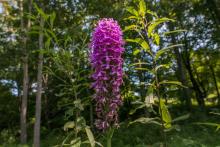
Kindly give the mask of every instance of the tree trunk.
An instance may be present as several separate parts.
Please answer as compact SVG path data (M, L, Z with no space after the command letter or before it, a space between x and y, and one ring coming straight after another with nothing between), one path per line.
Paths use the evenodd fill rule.
M216 90L218 99L218 105L220 105L220 93L218 89L217 81L216 77L213 66L211 65L209 66L213 79Z
M41 15L40 21L40 25L41 29L39 35L39 51L40 49L38 60L38 65L37 82L37 86L36 103L35 118L34 133L34 147L40 147L40 130L41 114L41 104L42 88L42 78L43 62L43 53L40 51L42 51L44 46L43 45L43 30L42 30L44 26L44 21L42 16Z
M180 52L178 48L176 48L175 47L174 52L176 58L177 64L177 69L176 74L178 79L183 85L188 87L187 79L185 73L185 71L183 65L183 60ZM182 88L181 91L181 100L186 102L185 103L186 106L189 110L191 107L191 102L190 93L188 88ZM171 40L173 44L177 44L175 36L172 33L171 38ZM174 30L174 28L172 24L169 25L170 31Z
M23 58L23 92L21 102L20 120L20 124L21 132L20 140L21 144L25 144L27 141L27 120L26 122L27 114L27 108L28 90L29 81L28 66L28 60L27 43L28 37L27 32L29 31L31 24L30 19L28 19L27 26L25 29L24 22L24 18L23 20L24 15L23 4L23 0L20 0L20 4L21 20L21 27L22 33L26 34L25 35L23 39L23 44L24 48L23 53L24 53ZM32 5L32 0L30 0L29 3L28 9L29 13L31 13Z
M208 7L212 15L212 17L213 17L215 22L218 26L219 29L220 27L220 5L217 4L219 3L214 0L207 0L206 3L206 4Z
M196 99L198 103L198 104L200 107L204 107L205 106L204 95L202 91L199 86L199 85L194 76L193 73L190 61L190 57L188 49L188 43L187 45L186 35L184 35L184 40L185 54L185 58L183 58L184 60L184 64L187 70L191 81L193 86L193 90L194 90L196 95Z

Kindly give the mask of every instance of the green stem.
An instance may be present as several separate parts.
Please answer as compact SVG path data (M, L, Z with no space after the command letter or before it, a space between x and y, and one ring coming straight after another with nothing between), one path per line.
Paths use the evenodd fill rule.
M160 117L162 125L161 129L161 133L163 137L164 145L164 147L167 147L167 145L166 132L164 132L164 128L165 128L163 120L163 116L161 106L161 100L162 102L160 95L160 90L159 92L160 88L160 87L158 75L157 71L155 70L157 65L156 66L156 62L155 59L153 63L155 72L155 78L156 90L156 94L158 98L159 102L159 105Z
M107 140L107 147L111 147L111 138L108 137Z
M114 128L109 128L107 132L107 147L111 147L112 139L113 134L114 132Z

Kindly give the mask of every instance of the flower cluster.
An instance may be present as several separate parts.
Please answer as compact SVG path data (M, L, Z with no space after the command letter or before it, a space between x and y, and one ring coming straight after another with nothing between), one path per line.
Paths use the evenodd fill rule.
M122 80L123 72L122 67L123 63L122 54L124 51L123 45L124 43L122 37L122 32L117 22L111 18L105 18L100 20L94 31L92 35L91 50L90 58L92 67L94 70L92 77L94 81L92 85L95 91L94 99L96 103L96 109L97 119L95 123L96 127L101 130L105 130L111 126L118 126L118 114L117 112L122 102L120 94L120 86L124 80Z

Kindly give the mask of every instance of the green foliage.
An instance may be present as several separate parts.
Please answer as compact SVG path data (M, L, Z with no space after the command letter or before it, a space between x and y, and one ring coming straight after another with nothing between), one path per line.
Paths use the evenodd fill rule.
M216 123L208 122L199 122L195 124L201 125L205 125L209 126L216 127L216 131L215 129L216 132L219 131L220 128L220 124ZM212 114L216 115L220 115L220 113L209 112Z

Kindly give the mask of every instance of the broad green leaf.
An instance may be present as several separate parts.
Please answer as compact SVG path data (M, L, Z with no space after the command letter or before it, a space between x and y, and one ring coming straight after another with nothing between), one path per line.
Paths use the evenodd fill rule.
M159 111L161 115L162 119L164 123L164 127L167 129L171 127L171 122L172 120L169 112L164 102L162 101L164 100L160 100L160 106Z
M154 40L157 46L158 45L159 47L160 42L160 38L159 34L155 33L153 36Z
M133 15L138 17L138 12L133 8L135 7L129 7L126 9L129 13L133 14Z
M189 118L190 116L190 114L186 114L181 116L180 116L172 120L172 122L175 122L185 120Z
M155 60L158 60L161 55L166 52L170 50L171 49L175 48L176 47L180 47L184 45L182 44L175 44L177 45L172 45L164 48L158 51L157 52L155 56Z
M135 25L129 25L131 26L126 26L123 31L124 32L128 31L129 30L133 30L137 28L137 26Z
M176 85L186 88L186 86L182 85L182 83L178 81L167 81L166 80L159 82L160 86L162 84L169 84Z
M140 50L139 49L135 49L133 52L134 57L135 56L140 53Z
M126 39L127 42L131 42L138 43L146 52L150 53L150 49L149 45L146 41L141 38L136 38L134 39Z
M162 23L169 21L175 21L173 19L165 18L158 18L160 19L156 19L156 20L151 22L149 26L147 32L148 30L148 34L150 38L152 36L152 32L154 31L156 27Z
M85 130L90 143L91 147L95 147L95 141L94 136L90 128L89 127L85 127Z
M157 18L158 18L158 17L156 13L150 10L147 10L146 13L147 13Z
M64 127L64 131L67 131L69 129L73 129L75 126L75 122L74 121L70 121L70 122L65 123Z
M134 124L132 123L136 123L139 122L137 123L150 124L148 123L156 124L161 126L163 124L160 123L158 118L153 118L141 117L129 123L129 125Z
M143 17L145 17L146 9L146 5L144 0L140 0L139 3L139 14Z

